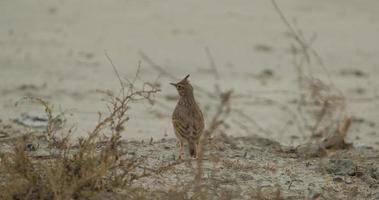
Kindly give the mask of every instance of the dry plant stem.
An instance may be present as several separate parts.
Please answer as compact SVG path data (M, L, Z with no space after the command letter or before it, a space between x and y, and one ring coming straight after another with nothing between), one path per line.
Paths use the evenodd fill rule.
M102 93L106 95L107 108L110 112L106 115L99 114L98 124L94 128L86 137L80 138L77 145L72 145L70 139L70 134L66 134L59 124L59 119L60 115L54 116L52 108L47 102L40 98L30 97L25 97L24 99L36 101L44 107L48 120L46 130L46 139L50 155L45 159L35 159L25 151L26 141L18 142L13 152L2 161L2 168L8 172L10 185L0 185L1 191L8 191L10 186L15 193L9 193L10 196L17 194L22 199L70 199L87 198L91 193L95 192L108 190L114 186L124 186L132 180L132 173L141 163L143 159L121 159L125 153L120 150L120 135L125 125L129 118L127 114L129 104L136 101L145 100L152 102L153 95L161 90L146 82L142 84L142 89L137 89L135 84L138 78L138 73L131 82L125 83L120 77L115 66L112 64L114 70L120 82L121 91L117 96L108 90ZM155 173L161 173L170 168L169 164L158 169ZM153 173L148 173L140 176L148 176L153 175ZM103 136L108 135L105 139Z
M291 35L293 36L295 40L301 47L307 61L310 61L310 57L308 53L308 45L304 42L304 38L298 32L289 22L279 7L276 2L276 0L271 0L272 3L276 11L279 15L284 24L287 26L290 31Z
M173 80L177 80L177 78L162 67L151 60L145 53L141 52L138 53L140 54L142 59L149 64L149 66L153 68L163 75L168 77ZM207 91L200 87L195 85L193 85L196 90L197 91L206 95L214 99L218 97L211 92Z
M104 53L111 65L113 69L113 70L117 77L119 81L121 88L122 89L124 88L124 84L115 65L114 65L112 60L108 54L106 50L104 50Z
M273 105L277 107L281 110L286 112L287 114L291 116L277 132L281 133L286 131L286 130L290 125L292 122L296 122L297 127L299 131L303 136L305 138L304 132L302 126L298 122L302 119L299 119L298 114L292 110L289 106L283 103L267 97L259 96L250 94L248 95L232 95L233 99L238 98L246 98L250 101L246 101L243 103L247 104L272 105ZM273 133L273 131L263 127L252 117L243 112L241 109L233 109L232 111L237 114L241 118L246 120L253 125L259 129L257 130L268 135L274 134ZM235 124L236 124L247 133L251 133L251 130L248 129L246 125L241 123L237 120L233 120ZM274 91L269 91L269 93L277 93ZM289 92L285 91L281 91L284 93L286 94ZM254 99L253 102L249 100ZM297 94L299 93L294 93Z
M252 124L257 127L259 131L268 135L272 135L272 132L269 130L263 127L257 122L256 121L256 120L251 117L243 112L242 110L238 109L232 109L232 111L236 113L242 118L247 120ZM250 134L250 129L249 132Z
M207 130L205 130L203 135L200 141L199 147L199 151L197 161L197 172L195 178L195 193L201 193L201 191L202 185L201 185L203 173L203 164L204 156L206 149L206 144L209 140L209 139L212 135L219 127L219 126L223 124L225 119L229 114L231 109L230 108L230 102L232 94L232 90L230 90L220 94L220 103L217 107L216 113L213 116L208 126Z
M217 71L217 66L211 53L210 49L207 46L205 49L205 52L210 63L210 68L213 73L211 74L213 74L215 78L215 82L214 86L216 95L219 95L221 93L219 83L220 76L218 70Z
M322 120L325 116L327 112L328 108L328 102L326 101L324 101L320 112L318 114L315 124L312 128L312 135L313 137L316 136L316 132L318 127L319 127Z
M348 116L350 117L346 117L342 125L341 124L338 130L342 137L342 138L346 138L349 127L350 128L352 121L352 117Z
M271 0L274 7L280 18L288 29L295 43L291 46L293 50L293 63L298 75L298 86L300 93L298 100L297 108L302 124L298 126L300 131L305 130L309 130L313 137L320 133L325 136L331 130L335 130L339 133L339 124L344 118L346 111L346 99L341 91L336 87L330 78L330 75L318 53L313 49L311 45L315 41L315 37L312 37L308 42L304 37L301 30L296 29L289 21L277 4L275 0ZM314 58L317 63L322 69L328 77L329 83L328 85L324 84L321 80L316 79L313 75L312 68L312 62ZM308 73L304 70L304 66L308 67ZM332 89L338 94L330 94ZM297 49L300 49L300 55L297 54ZM314 111L310 110L312 105ZM311 115L315 113L315 117Z
M216 64L209 48L207 47L206 46L205 51L207 56L210 63L211 70L212 70L215 77L216 82L219 81L220 77L219 73L217 69L217 65Z
M276 12L277 12L283 22L290 32L290 33L294 40L297 45L293 45L291 46L293 50L294 54L294 62L293 62L298 71L299 77L299 84L303 83L301 78L304 77L304 72L302 69L303 64L307 64L309 72L309 77L313 77L312 69L310 65L311 65L311 57L313 56L317 61L327 75L330 85L334 85L332 81L331 80L330 75L323 62L321 58L318 54L314 49L312 49L311 45L315 38L316 37L312 37L309 42L306 42L306 39L302 36L302 31L295 29L293 25L292 25L279 7L276 2L276 0L271 0ZM297 47L299 47L301 51L300 51L302 55L296 62L296 51Z
M251 99L249 98L254 97L258 94L262 94L264 95L271 94L275 94L292 95L298 95L299 93L300 92L289 90L282 90L279 89L275 90L253 90L251 93L247 94L235 94L234 93L233 98L238 99Z
M322 67L323 70L327 76L329 81L329 84L334 85L331 79L330 74L327 69L317 51L312 48L311 45L315 40L315 35L311 38L309 42L306 42L306 40L303 36L301 31L296 29L289 21L285 15L276 2L276 0L270 0L273 5L275 10L283 22L290 32L291 35L300 48L304 56L306 62L310 64L311 60L311 54L316 60L318 65ZM311 68L309 68L310 72L310 76L312 76L312 72Z
M180 159L168 164L164 163L162 163L162 167L161 165L158 169L154 169L143 167L144 170L148 170L151 171L147 173L147 172L142 173L141 175L133 176L131 180L130 180L131 182L142 178L153 176L160 175L168 171L174 170L175 166L179 165L187 161L188 160Z
M176 80L176 77L166 70L161 66L157 64L148 56L143 52L139 52L143 60L149 64L149 66L156 70L161 74L171 79ZM195 85L193 85L196 90L203 94L204 94L214 100L218 100L218 97L221 93L219 89L214 92L207 91L202 88ZM266 133L270 131L266 130L259 125L256 121L251 119L250 117L246 118L247 114L241 110L237 113L247 120L255 126L257 126L259 130L266 132ZM212 68L214 72L216 70L214 69L215 67L217 71L217 67L215 64L214 60L209 51L207 54L211 64L211 68ZM233 98L238 95L233 94ZM219 78L219 75L215 75L216 76ZM240 123L236 125L240 126ZM216 89L219 88L217 85ZM217 73L218 74L218 70Z
M349 102L360 103L364 103L376 101L379 101L379 95L377 94L369 97L355 98L347 98L348 103Z
M299 120L297 114L287 105L283 103L270 98L264 97L260 97L253 95L249 95L249 99L253 98L255 100L248 103L254 104L273 105L274 105L284 111L291 116L288 121L286 121L285 125L279 131L280 133L285 131L289 123L293 120L296 122L300 121ZM269 130L264 128L257 123L252 117L243 113L241 109L233 109L233 112L237 113L238 115L247 120L251 123L255 125L258 129L260 131L267 134L272 134L272 131ZM304 134L301 127L298 124L300 123L295 123L299 126L298 127L300 133Z
M55 147L61 146L63 145L67 145L68 140L70 136L71 128L67 134L63 135L61 135L61 138L58 138L57 133L62 126L64 126L64 124L61 119L64 115L64 112L55 116L53 116L51 107L47 102L42 99L38 97L34 97L28 96L30 97L24 97L16 102L15 106L18 106L23 100L27 100L36 102L43 106L45 112L47 116L46 135L41 136L52 145Z

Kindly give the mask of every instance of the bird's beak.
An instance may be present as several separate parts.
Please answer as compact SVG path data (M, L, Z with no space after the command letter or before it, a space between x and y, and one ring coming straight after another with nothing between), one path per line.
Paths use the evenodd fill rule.
M176 87L176 84L174 83L169 83L172 85Z

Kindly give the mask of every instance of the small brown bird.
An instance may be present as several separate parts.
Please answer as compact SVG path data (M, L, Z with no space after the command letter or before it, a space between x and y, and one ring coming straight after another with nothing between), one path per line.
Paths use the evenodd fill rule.
M194 95L193 88L187 79L188 79L189 75L188 74L185 78L177 83L169 83L174 86L175 86L179 94L179 100L172 115L172 121L175 133L179 140L180 144L180 154L179 158L182 158L184 154L183 146L185 141L188 143L189 151L190 155L196 158L198 153L198 149L200 138L203 132L204 128L204 120L203 115L200 109L195 100Z

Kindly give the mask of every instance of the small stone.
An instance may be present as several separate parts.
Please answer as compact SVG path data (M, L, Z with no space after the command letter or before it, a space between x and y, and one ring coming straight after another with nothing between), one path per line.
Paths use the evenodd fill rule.
M46 114L34 113L22 113L21 116L14 119L13 122L20 125L33 128L42 129L46 129L46 128L48 124L48 116L47 118ZM57 128L59 124L63 120L59 119L54 119L52 124L50 124Z
M150 140L149 144L152 145L153 143L153 137L151 137Z
M352 184L353 182L351 178L350 177L346 177L345 179L345 183L348 184Z
M306 143L308 144L301 145L296 148L297 151L296 152L298 156L305 158L320 157L326 154L325 150L324 149L319 146L321 145L310 143Z
M97 194L87 199L92 200L105 200L103 199L112 200L120 200L125 199L125 197L119 194L111 192L98 192L100 193L95 193Z
M372 127L372 128L376 126L376 124L374 122L370 122L368 124L370 127ZM1 120L1 119L0 119ZM1 122L1 121L0 122Z
M36 149L35 145L34 145L31 143L27 144L26 145L26 150L30 152L33 151L37 150Z
M0 132L0 138L4 138L9 137L9 134L7 132L1 131Z
M263 52L270 52L274 49L272 47L265 44L258 44L254 46L254 48L256 51Z
M9 124L3 126L4 129L9 129L13 127Z
M343 182L344 181L342 177L338 176L339 177L335 177L334 176L333 181L338 182Z

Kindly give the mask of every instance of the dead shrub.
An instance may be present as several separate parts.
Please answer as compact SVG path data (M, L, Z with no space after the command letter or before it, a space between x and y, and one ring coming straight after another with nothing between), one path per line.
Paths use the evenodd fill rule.
M291 39L291 45L293 60L292 64L297 74L297 79L299 94L297 101L297 109L300 120L298 126L300 133L308 133L310 141L314 140L323 147L330 148L343 148L347 147L345 140L347 133L351 123L351 116L347 110L346 99L342 92L337 88L331 79L328 71L317 51L313 49L312 44L315 40L314 36L307 38L304 36L303 31L291 24L277 4L275 0L271 0L276 11L287 28ZM314 64L325 73L328 79L327 83L314 75Z
M118 94L108 91L101 91L106 97L106 103L109 113L104 116L99 113L99 120L97 124L87 137L80 138L77 142L72 142L71 132L63 128L59 121L60 115L53 115L52 105L40 98L30 97L25 99L38 102L44 107L48 120L45 132L39 142L48 150L48 155L43 157L35 157L26 149L27 141L21 139L16 141L12 152L1 155L1 176L0 195L0 199L85 199L101 192L111 192L123 187L129 192L128 197L134 197L133 188L128 185L136 177L131 175L143 158L125 158L125 152L121 147L121 134L129 118L127 113L131 102L146 100L153 103L152 96L160 90L153 85L146 82L142 84L142 88L136 88L136 78L132 81L123 81L117 73L120 82L121 88Z

